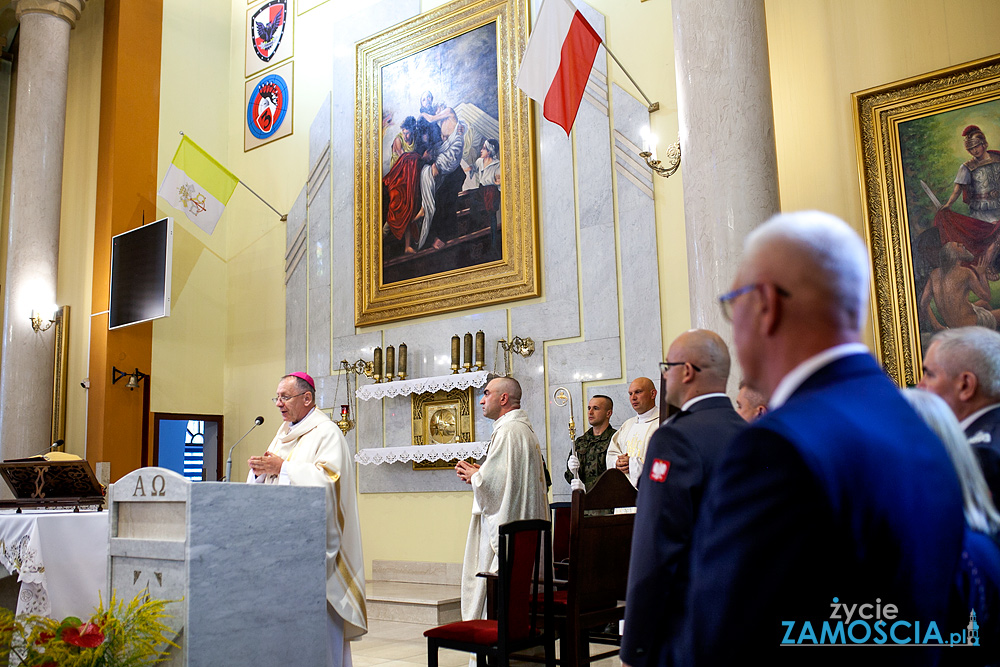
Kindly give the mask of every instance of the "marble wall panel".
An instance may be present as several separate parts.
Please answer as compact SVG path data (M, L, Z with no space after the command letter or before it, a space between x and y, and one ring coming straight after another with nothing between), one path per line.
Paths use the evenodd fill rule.
M329 148L331 137L331 113L332 91L323 101L310 127L309 154L309 163L311 168L315 166L317 162Z
M307 204L309 233L308 240L309 282L309 333L308 372L312 375L328 376L332 371L328 342L331 337L331 247L330 224L330 175L322 160L314 173L315 177L307 186Z
M331 33L333 45L332 82L339 82L332 90L330 100L332 172L333 186L333 235L336 241L333 251L333 263L345 272L343 278L333 280L333 312L337 314L333 322L332 337L337 338L354 334L354 297L355 283L353 277L355 243L354 238L354 127L356 106L355 89L352 83L355 79L355 43L418 14L421 10L420 0L384 0L373 5L365 11L356 13Z
M542 287L546 302L510 307L512 335L528 336L537 341L579 336L580 332L577 275L575 193L572 169L572 152L570 143L560 127L546 121L542 121L538 162L540 166L538 181L542 261Z
M620 341L617 336L612 338L588 340L560 345L548 345L547 350L548 380L551 385L559 385L568 382L578 383L614 379L620 377L621 368Z
M332 409L332 413L335 420L339 419L340 411L340 404L347 404L346 395L346 378L340 375L312 376L316 386L316 404L322 409Z
M583 263L586 268L582 275L583 334L588 339L602 339L620 336L617 264L615 248L615 237L613 225L602 225L580 229L580 250Z
M288 373L290 369L305 368L307 349L307 323L308 271L306 263L301 260L304 252L301 247L305 242L299 235L304 235L306 220L306 196L304 187L294 202L289 213L286 228L286 246L289 250L286 256L286 325L285 348L285 368Z
M382 345L382 335L380 331L373 331L360 334L347 336L333 339L330 346L329 356L335 369L340 369L340 360L346 360L351 364L360 359L372 360L374 347ZM366 378L362 377L362 383L372 381Z
M628 393L630 381L606 385L593 385L588 387L586 393L588 402L594 395L602 394L610 397L613 402L613 413L609 423L617 429L626 420L636 415L630 403ZM654 386L659 387L658 379L651 377L654 382Z
M356 419L357 427L349 433L354 437L353 443L349 438L348 443L356 450L365 448L382 446L384 435L384 427L383 406L381 401L357 401L357 414ZM364 470L377 466L360 466Z
M658 377L658 364L663 358L656 245L655 216L653 198L629 180L619 178L617 195L622 276L622 298L624 322L626 377L630 379L639 376ZM648 112L644 104L615 84L611 93L615 110L615 130L633 142L642 142L639 133L641 127L648 125Z

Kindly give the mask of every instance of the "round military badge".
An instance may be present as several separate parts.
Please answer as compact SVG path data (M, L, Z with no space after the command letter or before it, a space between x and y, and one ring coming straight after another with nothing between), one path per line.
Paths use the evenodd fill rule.
M287 82L280 75L270 74L261 79L254 88L247 106L246 122L251 134L259 140L265 140L273 136L280 128L285 118L289 103L289 94Z

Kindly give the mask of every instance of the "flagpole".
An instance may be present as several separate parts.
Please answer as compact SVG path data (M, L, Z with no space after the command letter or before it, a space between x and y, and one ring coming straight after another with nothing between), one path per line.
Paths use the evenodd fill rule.
M287 214L282 214L253 190L243 182L237 178L237 182L245 188L278 215L280 216L280 222L287 222ZM182 137L186 135L182 130L178 132Z
M280 216L280 221L284 222L287 221L287 214L282 214L253 190L248 186L241 180L238 180L238 183L244 187L252 194L256 197L273 211Z
M619 67L625 74L629 80L635 87L645 100L647 104L647 110L651 113L659 110L659 102L651 102L647 95L642 90L628 71L614 54L607 46L606 42L602 42L604 47L608 53Z

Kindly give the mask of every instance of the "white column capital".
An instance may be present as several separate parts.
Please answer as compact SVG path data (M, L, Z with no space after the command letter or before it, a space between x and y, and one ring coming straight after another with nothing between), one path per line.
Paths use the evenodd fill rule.
M75 23L79 19L88 0L13 0L12 4L18 21L27 13L40 13L52 15L66 20L71 27L75 27Z

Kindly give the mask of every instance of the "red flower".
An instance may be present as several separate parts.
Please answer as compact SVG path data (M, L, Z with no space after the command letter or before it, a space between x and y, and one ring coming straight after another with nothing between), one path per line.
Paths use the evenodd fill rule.
M35 643L37 645L42 645L46 643L52 639L56 635L52 632L43 631L39 635Z
M92 623L86 623L76 627L69 627L62 631L62 640L69 644L84 648L94 648L101 645L105 641L105 636L98 626Z
M59 667L58 663L54 661L50 661L38 666L39 667Z

